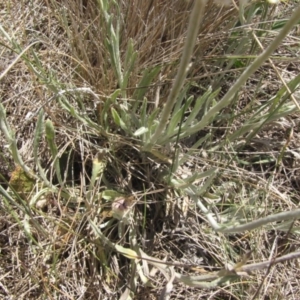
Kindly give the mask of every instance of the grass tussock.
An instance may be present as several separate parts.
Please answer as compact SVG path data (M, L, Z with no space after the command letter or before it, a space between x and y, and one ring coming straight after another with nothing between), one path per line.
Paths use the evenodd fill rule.
M5 0L0 5L0 115L0 256L0 294L3 299L293 299L299 298L299 170L299 100L298 23L300 12L298 1L272 5L265 1L233 1L224 7L217 1L182 1L28 0L16 1Z

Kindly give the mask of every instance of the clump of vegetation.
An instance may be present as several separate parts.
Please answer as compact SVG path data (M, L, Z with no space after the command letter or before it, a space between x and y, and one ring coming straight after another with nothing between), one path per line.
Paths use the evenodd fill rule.
M300 11L297 2L274 5L269 1L163 1L75 0L21 1L14 5L7 0L2 5L5 17L0 19L2 70L0 77L1 177L1 278L0 293L5 298L50 299L176 299L246 299L300 296L297 284L299 273L296 262L300 255L297 250L300 218L297 165L299 158L298 131L299 109L299 80L296 42Z

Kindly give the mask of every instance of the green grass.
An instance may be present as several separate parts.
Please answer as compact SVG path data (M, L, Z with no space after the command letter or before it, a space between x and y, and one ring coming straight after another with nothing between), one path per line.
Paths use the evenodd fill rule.
M205 1L110 1L50 0L42 2L31 0L15 3L7 0L1 5L0 28L0 55L3 60L0 77L1 183L0 229L1 277L0 295L5 299L185 299L261 299L298 298L299 223L298 162L299 85L297 37L300 9L296 1L285 2L275 6L262 1L237 2L225 7Z

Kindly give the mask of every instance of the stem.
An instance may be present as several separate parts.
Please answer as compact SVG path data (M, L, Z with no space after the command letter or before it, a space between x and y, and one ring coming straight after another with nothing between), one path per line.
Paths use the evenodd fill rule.
M281 263L286 261L300 258L300 251L296 252L293 252L277 258L262 262L250 264L245 265L240 268L239 271L244 271L249 272L258 270L263 269L267 267L271 264L274 265L278 263Z
M295 210L284 212L279 213L268 216L248 223L240 225L237 225L229 227L218 229L223 233L237 233L252 230L262 226L268 223L274 222L278 222L284 220L290 219L291 220L300 218L300 209L295 209Z
M289 33L293 26L299 22L300 16L300 4L285 25L279 33L274 39L269 46L269 47L256 58L251 65L249 65L235 83L229 90L220 102L216 104L213 108L211 108L203 118L197 125L186 131L190 135L195 133L204 128L218 112L229 104L231 100L234 96L241 88L245 84L248 79L271 55L277 48L283 40Z
M149 143L146 147L151 147L158 139L163 133L165 129L169 119L171 113L180 91L185 81L190 61L196 41L199 29L200 23L203 17L205 7L207 0L196 0L194 5L190 18L188 27L187 36L185 43L179 68L170 93L167 100L162 112L161 118L157 128L155 132L151 138Z

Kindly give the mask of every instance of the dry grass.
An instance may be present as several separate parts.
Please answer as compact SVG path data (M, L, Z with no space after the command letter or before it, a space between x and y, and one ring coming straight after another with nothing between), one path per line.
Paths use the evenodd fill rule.
M253 251L248 261L252 263L273 259L299 249L299 222L294 222L292 231L280 230L271 226L241 234L228 235L214 232L208 224L206 218L190 199L173 190L167 190L165 185L159 180L160 172L168 172L170 165L140 152L135 140L126 136L111 122L112 139L100 135L61 108L59 101L47 101L59 91L79 87L89 88L104 101L115 91L119 84L104 43L107 35L104 18L97 8L97 1L71 0L29 0L15 1L5 0L0 6L0 23L12 40L2 39L0 43L1 73L5 70L17 56L16 52L39 40L0 82L0 99L6 110L8 122L16 133L19 150L25 163L35 170L33 142L38 110L43 107L47 117L55 124L56 140L60 154L64 154L65 185L75 197L66 201L61 193L45 193L44 202L31 206L30 217L31 237L23 230L27 214L23 209L40 189L37 182L28 196L21 187L14 195L17 206L0 203L0 296L5 299L118 299L127 287L133 288L134 267L130 260L109 249L95 234L88 219L93 217L99 225L111 220L110 206L96 198L88 211L84 200L94 159L103 148L111 150L103 160L107 165L104 174L106 182L92 189L95 194L109 187L134 197L136 238L140 247L151 256L177 263L198 265L202 272L212 272L228 264L238 263L246 252ZM232 106L224 109L222 118L198 134L198 138L209 132L213 133L207 149L197 150L179 172L182 177L205 171L214 166L220 168L209 189L206 199L221 217L255 219L268 214L297 208L299 204L299 113L294 113L265 127L242 149L227 143L220 149L212 149L251 116L254 110L276 94L281 83L272 66L267 62L247 83ZM177 70L186 32L192 1L138 1L118 1L122 12L120 41L121 61L124 61L128 39L132 39L139 56L125 93L130 101L138 101L131 98L144 70L158 65L162 66L159 76L147 90L146 95L153 107L164 103ZM232 39L233 26L238 14L234 7L218 7L210 3L207 7L187 81L193 84L188 94L200 95L210 85L224 94L249 62L247 55L256 55L260 50L251 48L251 42L235 53L244 36ZM259 271L213 290L187 287L182 284L175 284L170 299L251 299L260 288L256 299L300 299L299 261L294 260ZM296 58L298 49L293 46L298 39L296 30L285 41L273 58L276 68L286 80L298 74L299 62L295 59L291 61L278 58L282 56ZM163 276L152 268L152 286L146 286L137 280L134 299L158 299L166 283ZM16 169L1 132L0 154L2 185L6 187ZM98 118L97 104L91 94L67 94L68 100L77 108L84 104L84 112L94 120ZM44 137L39 146L39 157L49 180L58 183L47 144ZM126 225L123 237L119 235L118 222L114 222L104 231L109 240L131 248ZM267 20L272 21L278 14L289 15L295 3L272 8ZM263 26L257 21L252 27L266 32L262 40L265 46L274 36L270 22ZM184 153L192 143L187 138L180 146ZM176 268L183 274L198 273L192 269ZM243 55L237 62L227 58L230 54Z

